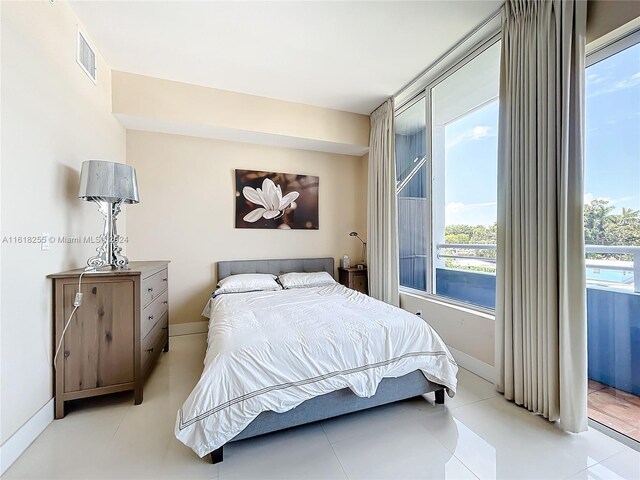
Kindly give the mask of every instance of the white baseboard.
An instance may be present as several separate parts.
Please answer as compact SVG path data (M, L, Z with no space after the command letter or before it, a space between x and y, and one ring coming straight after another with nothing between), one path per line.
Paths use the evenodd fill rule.
M52 398L16 432L0 446L0 475L4 474L7 470L45 429L54 420L54 399Z
M193 334L204 333L208 332L208 321L197 321L199 322L194 322L169 325L169 336L177 336Z
M495 367L484 362L463 352L450 347L449 348L451 353L458 364L458 365L488 381L494 384L496 383L497 377Z

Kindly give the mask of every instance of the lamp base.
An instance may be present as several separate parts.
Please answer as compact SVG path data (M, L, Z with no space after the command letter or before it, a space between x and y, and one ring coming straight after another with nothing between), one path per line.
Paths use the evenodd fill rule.
M118 244L123 238L118 235L116 225L117 216L121 210L121 202L113 203L96 200L95 203L99 206L99 210L104 218L104 225L103 234L99 236L101 244L96 250L98 255L91 257L87 260L87 264L88 268L96 269L107 266L117 269L128 269L128 258L121 254L122 249Z
M116 255L116 258L110 261L108 252L109 244L116 246L117 242L102 241L102 245L96 250L104 250L104 253L102 252L98 255L91 257L87 260L87 269L97 269L108 266L115 269L129 270L128 259L125 255Z

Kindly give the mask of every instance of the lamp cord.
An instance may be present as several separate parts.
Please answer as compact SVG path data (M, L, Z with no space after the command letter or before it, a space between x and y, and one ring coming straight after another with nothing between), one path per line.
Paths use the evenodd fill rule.
M63 344L64 338L67 330L75 313L80 305L78 302L74 302L74 307L64 327L56 350L54 356L53 360L53 364L54 370L57 370L57 358L61 348ZM78 284L78 292L76 293L81 293L81 283L83 275L88 272L86 270L80 273Z

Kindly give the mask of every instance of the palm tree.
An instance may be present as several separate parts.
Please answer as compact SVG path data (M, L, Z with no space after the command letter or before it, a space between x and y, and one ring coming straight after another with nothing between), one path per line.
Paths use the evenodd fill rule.
M635 221L640 220L640 210L634 210L630 208L622 207L622 211L619 219L621 224L632 223Z
M607 244L608 236L608 227L612 221L611 214L615 209L614 205L610 205L608 200L600 199L595 199L585 206L584 211L585 241L587 244L602 245Z

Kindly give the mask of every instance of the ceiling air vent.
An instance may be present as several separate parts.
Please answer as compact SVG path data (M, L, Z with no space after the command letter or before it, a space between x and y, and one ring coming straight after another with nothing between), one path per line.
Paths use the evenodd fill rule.
M78 28L77 37L77 62L94 83L96 83L96 57L95 53L84 36Z

